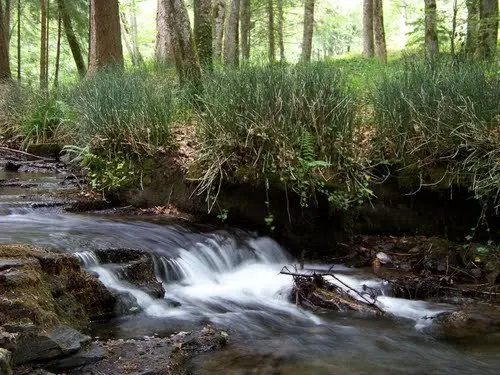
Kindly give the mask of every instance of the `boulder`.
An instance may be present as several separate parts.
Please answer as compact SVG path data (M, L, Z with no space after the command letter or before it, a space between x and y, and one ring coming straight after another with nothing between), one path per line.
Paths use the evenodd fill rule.
M99 260L103 264L115 264L120 266L119 277L135 286L149 295L154 298L163 298L165 293L162 283L156 279L154 263L151 254L143 250L133 249L108 249L106 250L97 250L96 254Z

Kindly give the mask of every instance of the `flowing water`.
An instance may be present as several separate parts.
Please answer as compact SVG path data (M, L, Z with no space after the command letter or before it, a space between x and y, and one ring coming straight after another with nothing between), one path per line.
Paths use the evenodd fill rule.
M96 273L105 285L116 290L130 293L141 307L142 313L95 328L95 335L129 337L153 334L165 335L176 331L197 328L209 323L228 332L231 344L228 349L203 356L200 360L199 373L208 374L278 373L285 374L498 374L500 363L500 351L498 347L481 343L464 344L436 341L421 331L430 321L427 317L453 307L394 298L387 295L380 296L377 301L379 307L390 313L392 317L368 317L350 313L315 313L299 309L288 300L292 287L291 277L278 274L282 267L295 264L293 258L273 240L237 230L196 231L167 223L161 224L143 220L68 214L57 208L36 208L36 198L21 195L18 189L0 187L0 242L32 243L76 254L88 270ZM165 300L156 300L122 280L115 267L100 264L94 251L108 248L138 248L150 252L154 260L157 279L163 282L166 291ZM361 291L364 285L375 288L386 294L384 284L365 273L338 265L334 270L342 282ZM26 175L25 178L34 178L46 188L56 188L56 183L50 178ZM304 272L324 270L326 266L309 264Z

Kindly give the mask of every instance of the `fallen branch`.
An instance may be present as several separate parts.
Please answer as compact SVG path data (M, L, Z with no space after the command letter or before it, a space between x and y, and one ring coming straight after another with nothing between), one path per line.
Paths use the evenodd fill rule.
M20 154L26 156L32 157L40 160L49 161L58 161L55 159L51 158L47 158L32 154L24 151L13 149L6 147L0 146L0 150L4 151L9 152Z

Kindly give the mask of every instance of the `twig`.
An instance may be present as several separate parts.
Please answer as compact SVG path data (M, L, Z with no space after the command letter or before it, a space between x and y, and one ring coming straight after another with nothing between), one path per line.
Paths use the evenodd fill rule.
M0 146L0 150L16 153L26 156L32 157L40 160L49 161L56 161L56 159L51 158L47 158L35 155L24 151L13 149L6 147Z

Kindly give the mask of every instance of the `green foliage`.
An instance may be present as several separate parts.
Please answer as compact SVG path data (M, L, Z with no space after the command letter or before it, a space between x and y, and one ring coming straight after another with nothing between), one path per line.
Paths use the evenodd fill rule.
M441 180L446 184L456 183L465 184L473 190L477 198L492 199L498 203L498 195L500 191L500 169L498 162L500 155L499 111L500 89L498 78L489 67L471 62L461 62L455 65L445 62L430 64L423 60L405 63L401 69L388 70L379 83L372 96L375 118L376 131L375 148L381 152L380 159L387 159L412 169L417 176L420 174L422 184L437 184L437 181L426 181L426 177L434 170L444 168Z
M92 152L111 159L120 152L139 155L151 155L161 147L170 146L170 127L173 121L175 112L173 94L174 89L168 81L164 82L160 78L141 71L136 71L124 73L119 71L105 71L97 74L91 79L81 83L75 91L72 102L77 110L78 116L74 126L75 143L82 146L90 145Z
M11 95L9 99L8 115L13 131L22 137L24 147L31 143L44 143L64 141L67 136L67 126L71 119L74 115L72 109L66 102L64 97L64 93L56 91L48 92L33 89L25 87L17 87L11 91Z
M213 186L219 184L222 180L259 183L267 179L273 184L291 188L301 196L304 206L321 182L329 186L333 186L350 191L357 191L362 177L363 163L355 158L352 141L355 120L356 106L341 73L327 64L317 64L290 66L284 65L262 66L248 66L236 71L216 71L204 79L203 93L199 97L200 105L197 134L202 145L197 164L201 181L199 191L211 192Z

